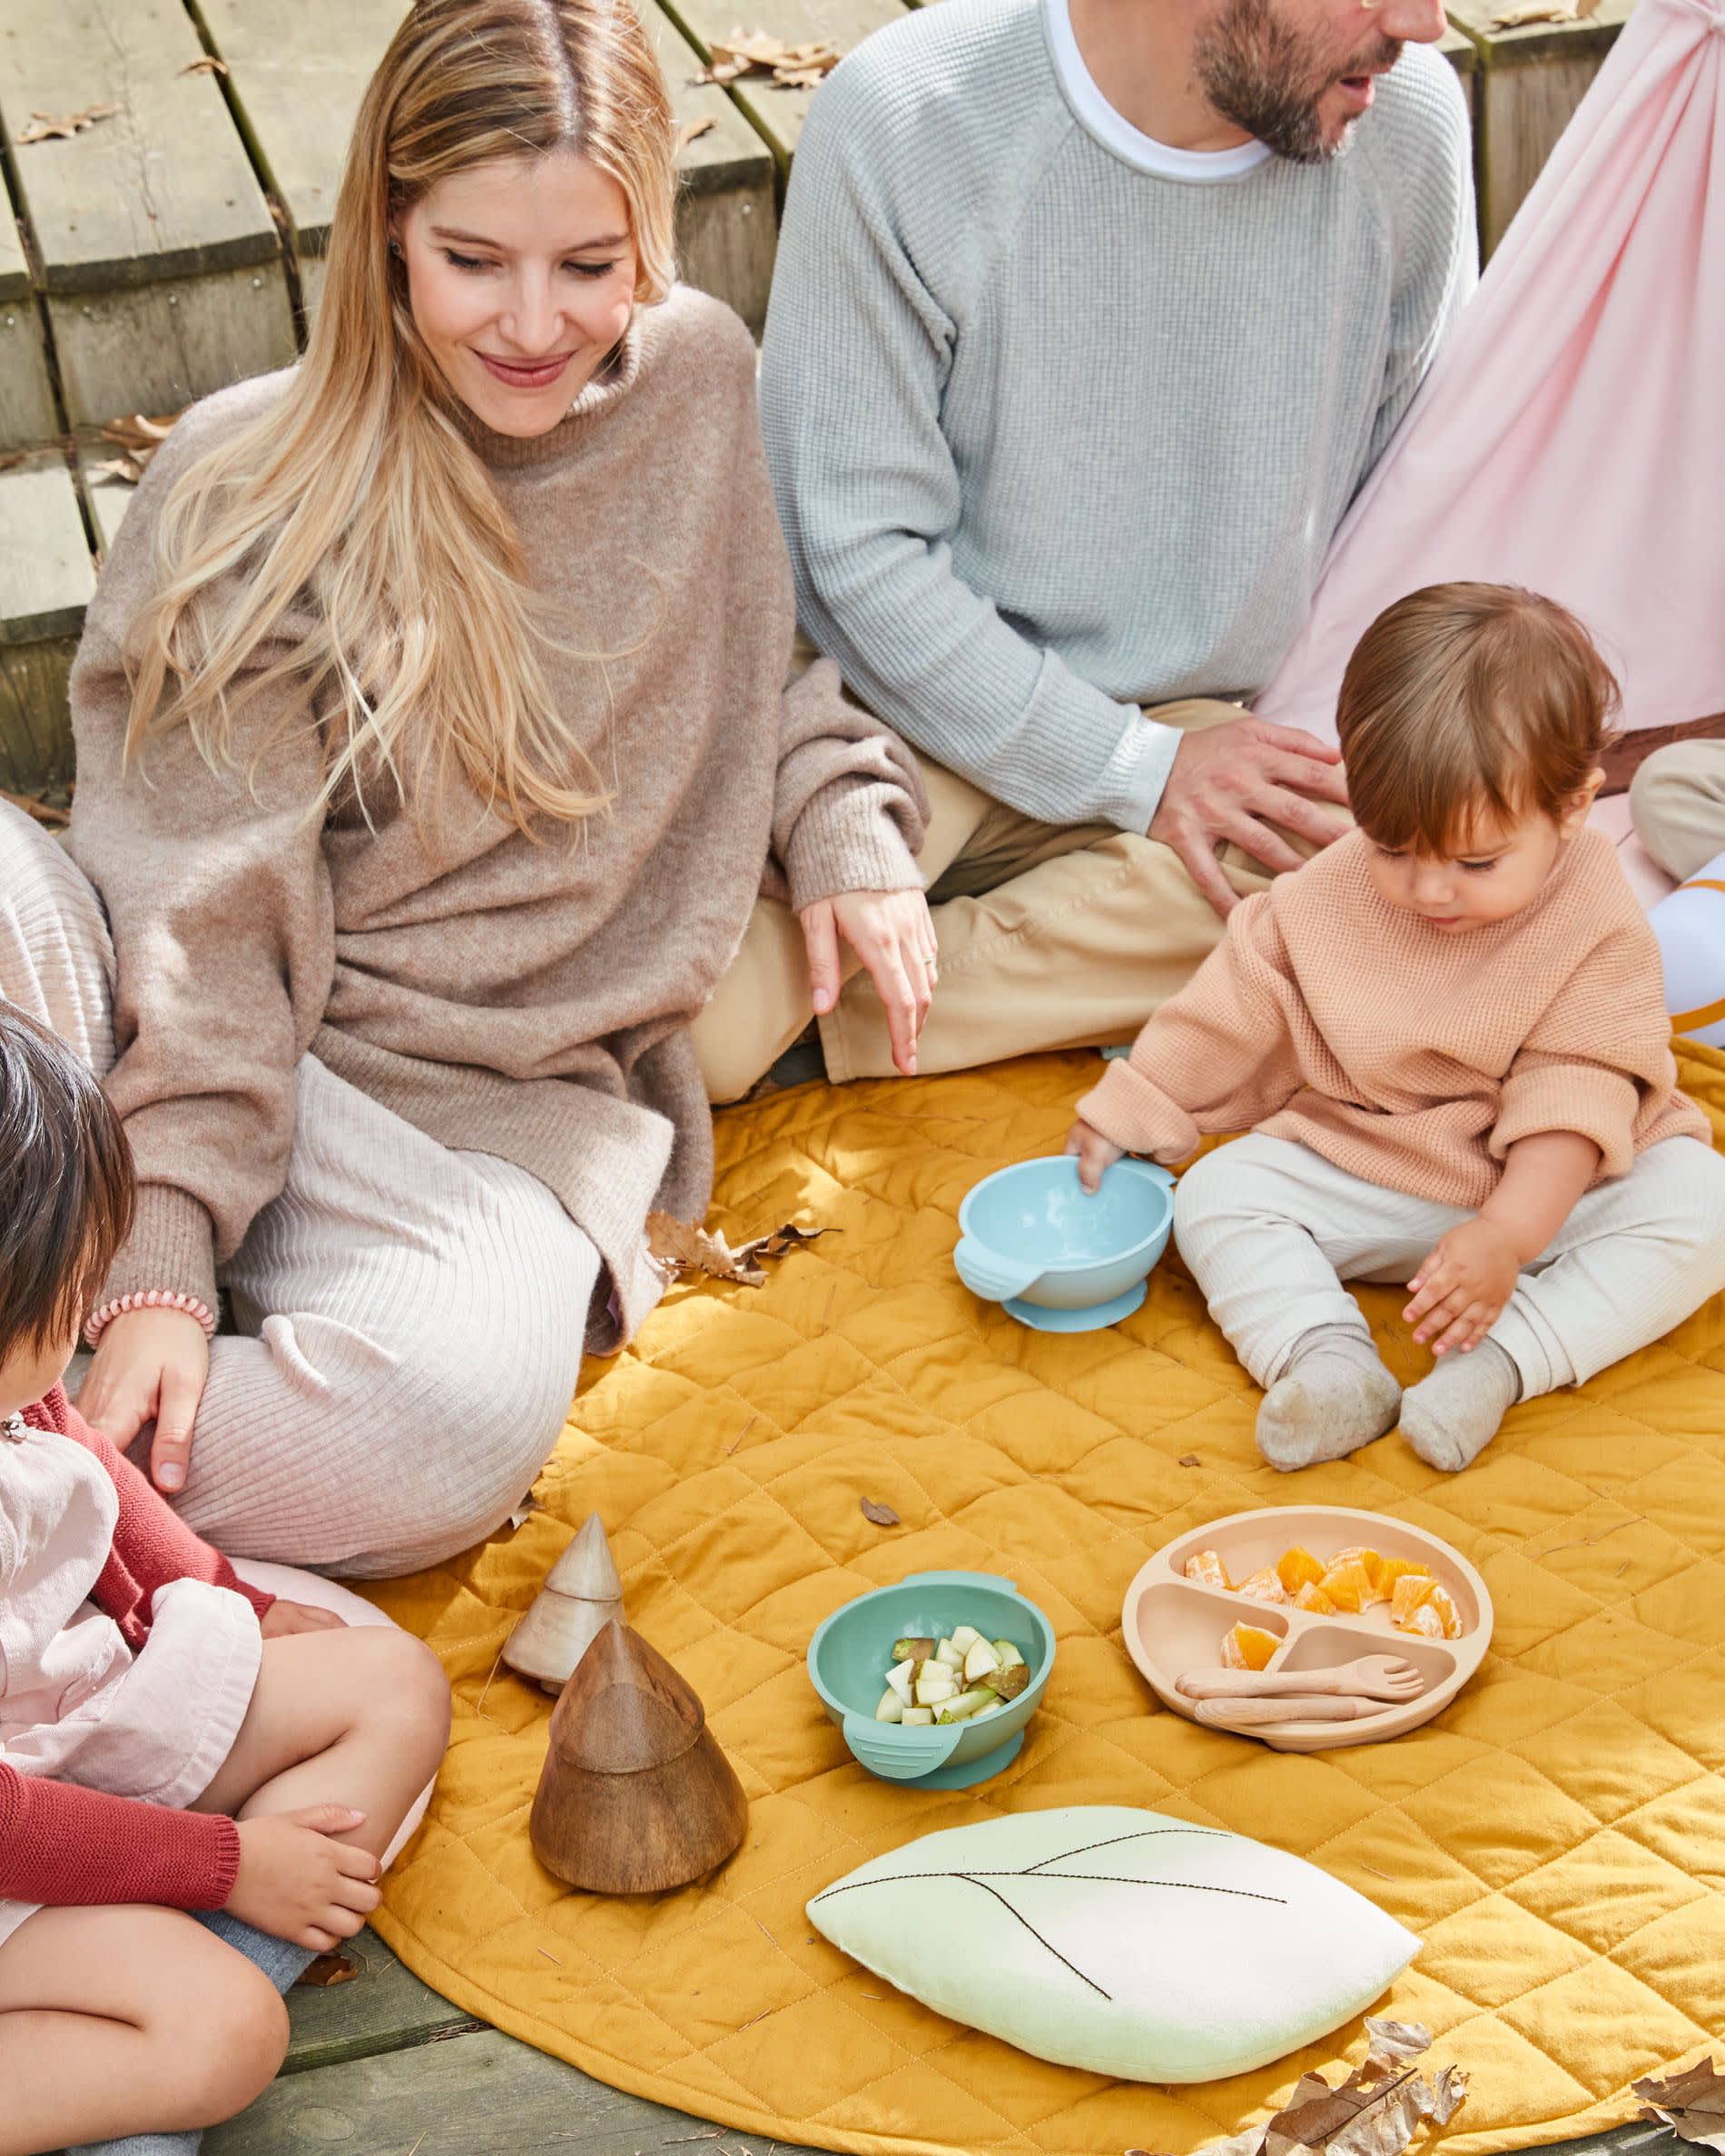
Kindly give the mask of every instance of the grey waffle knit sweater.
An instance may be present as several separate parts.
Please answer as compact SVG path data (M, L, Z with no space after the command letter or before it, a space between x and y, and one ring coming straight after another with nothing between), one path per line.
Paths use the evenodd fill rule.
M1468 123L1458 84L1434 50L1409 46L1340 159L1319 167L1268 159L1233 177L1173 178L1136 165L1082 121L1046 0L941 0L871 36L822 88L803 135L787 203L761 367L764 428L804 629L860 695L916 744L1020 812L1058 823L1100 820L1142 832L1155 812L1178 736L1145 720L1138 706L1188 696L1248 697L1269 680L1304 619L1328 538L1415 390L1476 271Z

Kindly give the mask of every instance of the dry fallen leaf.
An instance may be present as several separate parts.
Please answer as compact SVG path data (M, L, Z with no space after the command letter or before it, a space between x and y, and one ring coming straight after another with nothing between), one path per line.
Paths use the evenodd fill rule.
M1523 26L1539 23L1566 24L1588 19L1596 12L1601 0L1521 0L1521 4L1499 8L1492 17L1488 27L1498 29Z
M860 1501L861 1509L865 1517L872 1523L882 1526L896 1526L902 1524L900 1517L892 1508L864 1496Z
M332 1953L317 1956L306 1968L296 1981L302 1985L328 1988L357 1979L362 1972L358 1962L341 1954Z
M518 1530L533 1513L546 1508L530 1491L518 1506L508 1515L508 1522L512 1529Z
M32 112L31 123L15 137L15 145L21 146L54 139L70 139L79 133L119 113L123 108L116 103L95 103L74 113L58 115Z
M157 448L167 437L181 413L175 413L155 418L139 413L104 424L98 429L96 438L119 449L121 455L92 466L92 471L133 485L138 483Z
M824 40L791 46L759 31L747 34L734 29L728 39L713 43L711 64L695 79L701 83L727 84L754 72L769 74L777 85L786 87L814 87L837 64L843 54Z
M1424 2119L1444 2126L1466 2096L1466 2076L1453 2066L1441 2069L1432 2085L1418 2076L1414 2063L1431 2047L1431 2033L1424 2026L1367 2016L1368 2053L1365 2062L1334 2090L1319 2073L1307 2073L1298 2083L1288 2104L1266 2124L1208 2147L1204 2156L1291 2156L1309 2151L1313 2156L1400 2156ZM1146 2156L1144 2151L1128 2151L1126 2156Z
M1642 2101L1641 2118L1664 2123L1683 2140L1725 2153L1725 2075L1710 2057L1680 2072L1662 2078L1648 2077L1631 2083L1632 2091Z
M707 115L686 123L678 129L675 144L675 149L678 155L694 142L713 129L716 123L713 115Z
M806 1245L831 1230L801 1228L791 1223L732 1249L723 1233L677 1220L663 1211L650 1214L646 1222L648 1253L661 1269L674 1275L695 1270L715 1278L755 1286L764 1285L766 1275L756 1261L762 1256L775 1257L791 1249Z
M63 831L69 825L69 812L43 801L0 788L0 798L18 808L51 831Z
M212 74L226 76L229 71L222 60L212 55L206 55L179 70L181 75Z

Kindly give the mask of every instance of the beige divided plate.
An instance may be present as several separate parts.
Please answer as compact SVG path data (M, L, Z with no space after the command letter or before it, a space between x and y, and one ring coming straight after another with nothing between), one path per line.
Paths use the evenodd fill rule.
M1222 1518L1181 1535L1156 1553L1135 1576L1125 1597L1122 1622L1127 1651L1165 1705L1192 1719L1198 1703L1175 1689L1178 1679L1192 1669L1220 1668L1223 1636L1241 1619L1281 1638L1267 1669L1292 1673L1337 1667L1366 1655L1393 1654L1415 1666L1425 1679L1425 1690L1411 1702L1348 1722L1293 1721L1245 1730L1277 1750L1305 1752L1382 1741L1405 1733L1440 1712L1475 1672L1489 1644L1494 1618L1489 1592L1478 1572L1451 1545L1419 1529L1373 1511L1316 1505L1255 1510ZM1452 1596L1464 1629L1457 1639L1443 1643L1397 1630L1385 1603L1355 1616L1321 1616L1193 1582L1183 1576L1186 1560L1202 1550L1217 1551L1231 1580L1246 1579L1298 1544L1324 1561L1348 1546L1364 1545L1387 1556L1424 1561Z

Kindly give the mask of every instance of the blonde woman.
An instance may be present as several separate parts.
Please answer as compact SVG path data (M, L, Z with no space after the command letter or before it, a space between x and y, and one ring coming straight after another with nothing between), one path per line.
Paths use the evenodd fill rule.
M642 1233L651 1206L698 1216L710 1192L711 1125L689 1031L764 890L796 908L816 960L846 938L897 1012L906 1062L928 1005L934 945L915 862L925 802L896 737L843 700L828 664L785 689L794 631L790 579L756 426L751 341L722 305L673 284L674 127L652 47L628 9L600 0L419 0L367 91L341 187L323 300L301 364L208 399L182 419L135 497L93 607L72 684L79 765L70 861L16 817L5 822L0 989L54 1024L102 1070L138 1162L139 1216L87 1331L96 1348L80 1407L123 1448L153 1425L152 1473L191 1526L225 1550L378 1577L424 1568L493 1531L521 1499L561 1428L584 1352L626 1339L659 1293ZM223 1287L238 1330L212 1339Z

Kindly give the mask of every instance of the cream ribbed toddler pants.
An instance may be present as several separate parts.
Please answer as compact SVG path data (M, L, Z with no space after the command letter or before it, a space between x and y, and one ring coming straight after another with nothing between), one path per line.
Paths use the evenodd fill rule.
M296 1070L296 1121L287 1182L220 1272L240 1333L212 1341L209 1378L196 1418L187 1485L173 1502L190 1526L225 1551L363 1577L404 1575L450 1557L495 1530L526 1493L560 1433L575 1390L599 1256L554 1195L526 1169L483 1153L448 1150L305 1056ZM97 896L67 854L21 812L0 802L0 995L52 1027L102 1075L113 1063L113 945Z
M1177 1244L1213 1315L1253 1379L1267 1390L1282 1375L1296 1341L1317 1326L1340 1324L1366 1334L1366 1322L1344 1279L1405 1284L1444 1233L1475 1216L1467 1208L1433 1203L1357 1178L1301 1144L1255 1133L1212 1151L1186 1171L1176 1190ZM1523 1399L1579 1383L1667 1333L1725 1285L1725 1158L1694 1138L1669 1137L1637 1156L1629 1173L1585 1192L1548 1248L1525 1272L1491 1333L1521 1373Z

